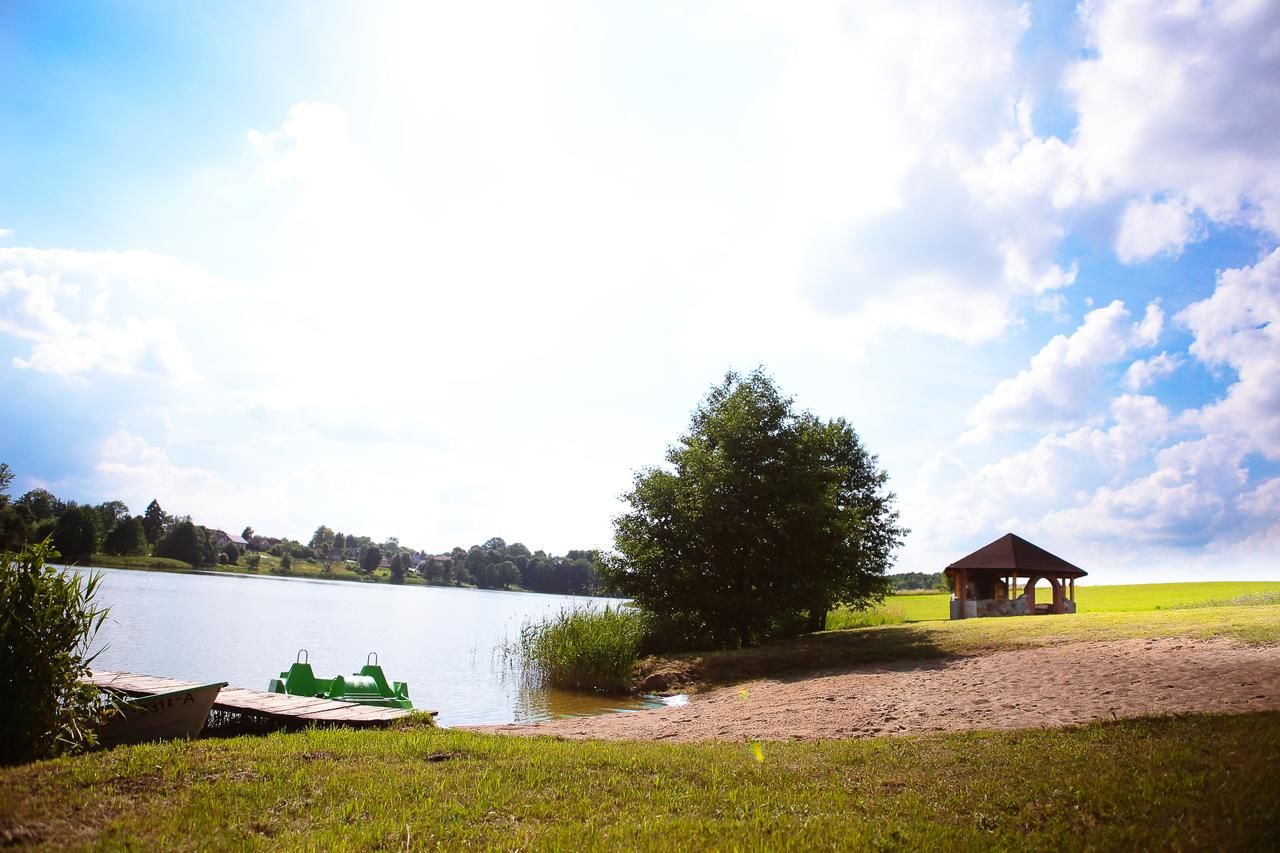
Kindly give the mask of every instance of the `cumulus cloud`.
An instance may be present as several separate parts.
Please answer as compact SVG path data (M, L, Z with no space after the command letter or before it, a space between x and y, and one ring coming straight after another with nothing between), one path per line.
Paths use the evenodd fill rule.
M214 471L197 466L185 466L173 462L166 450L127 430L117 430L103 439L98 449L98 461L94 467L95 472L108 486L103 491L123 499L130 507L145 506L153 497L171 509L177 506L203 523L214 524L236 508L242 496L243 484L230 482Z
M1116 300L1106 306L1089 312L1080 327L1069 336L1056 335L1031 360L1029 366L1010 379L1005 380L973 407L968 417L971 428L961 439L966 442L978 441L999 433L1023 428L1048 426L1080 420L1100 384L1100 370L1116 362L1137 348L1153 345L1158 338L1163 324L1163 313L1155 302L1148 306L1141 320L1132 323L1130 313L1122 301Z
M1058 221L1040 214L1041 200L1018 189L1002 194L967 175L1002 136L1030 126L1030 101L1019 91L1017 46L1029 24L1027 8L994 1L952 7L941 3L809 4L802 13L790 8L779 22L792 46L789 63L776 93L776 120L782 148L782 201L776 233L794 235L803 259L804 294L828 314L875 317L875 325L905 327L972 342L994 339L1016 320L1018 298L1040 295L1071 285L1077 272L1070 264L1060 265L1052 255L1063 233Z
M1131 391L1140 391L1158 381L1173 374L1183 362L1182 357L1176 354L1171 355L1165 351L1148 359L1140 359L1131 363L1124 376L1124 386Z
M1034 446L972 469L949 453L927 468L924 484L939 495L927 509L935 536L981 528L1050 532L1101 548L1166 549L1168 554L1212 554L1231 570L1257 571L1259 558L1280 543L1280 479L1257 459L1280 460L1280 249L1252 265L1220 272L1212 295L1187 307L1174 318L1193 335L1187 354L1167 352L1131 363L1123 379L1129 390L1138 391L1192 359L1225 374L1230 384L1221 398L1173 414L1152 395L1125 394L1113 399L1103 426L1088 426L1042 437ZM1143 322L1129 323L1121 305L1113 304L1090 314L1073 336L1054 338L1020 375L1002 384L974 410L975 428L993 430L992 421L1010 417L1019 422L1063 414L1062 399L1078 399L1088 379L1072 371L1089 364L1092 372L1157 339L1161 323L1156 307Z
M1210 367L1228 368L1237 375L1224 398L1204 408L1198 417L1206 431L1243 436L1251 449L1273 460L1280 459L1280 249L1276 249L1255 265L1220 272L1213 295L1186 308L1176 318L1195 335L1189 353Z
M1122 217L1115 245L1116 254L1123 263L1130 263L1147 260L1162 252L1177 257L1187 244L1203 236L1204 231L1195 220L1191 206L1183 199L1171 199L1166 201L1136 200L1128 204Z
M1092 56L1072 66L1066 79L1080 115L1073 145L1083 192L1088 196L1174 194L1174 199L1157 206L1142 200L1126 211L1117 248L1125 258L1140 259L1193 238L1199 233L1190 222L1190 210L1198 210L1214 222L1247 225L1280 236L1280 147L1274 143L1280 118L1280 5L1264 2L1086 2L1080 11Z
M179 301L191 309L208 299L211 280L173 260L148 253L81 252L16 248L0 250L0 332L32 343L29 354L13 358L15 367L75 378L97 370L120 375L145 373L187 382L198 378L193 359L166 306Z

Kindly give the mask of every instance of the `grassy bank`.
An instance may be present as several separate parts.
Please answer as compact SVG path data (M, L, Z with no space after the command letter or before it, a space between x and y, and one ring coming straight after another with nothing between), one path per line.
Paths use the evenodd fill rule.
M193 567L187 562L175 559L150 556L128 556L96 554L86 564L99 567L169 571L190 571Z
M1270 603L1280 603L1280 582L1272 581L1253 582L1199 582L1098 586L1076 586L1078 613L1124 612L1254 603L1251 599L1271 597ZM866 613L838 609L829 616L827 627L832 630L878 624L949 619L949 593L910 593L890 596L882 607ZM1038 598L1047 601L1049 597L1043 584L1037 589Z
M658 689L676 689L728 683L760 677L789 675L855 664L895 660L937 658L1071 642L1170 637L1208 638L1223 637L1250 643L1280 644L1280 605L1234 606L1134 612L1107 612L899 624L819 633L729 652L693 653L641 660L636 678Z
M803 743L727 744L672 745L508 738L438 730L369 733L338 730L134 747L0 771L0 844L159 848L357 849L480 846L499 849L688 848L1129 849L1261 849L1273 843L1280 816L1279 713L1133 720L1070 729Z
M199 571L249 575L272 576L362 582L390 583L390 570L383 566L368 576L358 573L346 563L334 563L327 572L322 562L303 559L293 559L289 570L283 570L281 558L265 553L260 555L258 568L250 568L245 558L235 565L224 565L200 566ZM117 556L96 554L85 564L98 567L168 571L193 571L191 564L179 560L146 556ZM405 577L405 586L425 585L425 581L414 573Z

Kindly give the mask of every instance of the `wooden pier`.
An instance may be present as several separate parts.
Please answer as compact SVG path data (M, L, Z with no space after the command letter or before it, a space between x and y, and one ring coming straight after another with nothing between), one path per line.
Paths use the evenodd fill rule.
M410 714L407 710L366 705L322 698L299 696L225 686L218 694L212 710L272 720L287 724L328 724L358 727L382 727ZM137 696L149 695L201 686L195 682L124 672L94 671L84 681L97 687L108 688Z

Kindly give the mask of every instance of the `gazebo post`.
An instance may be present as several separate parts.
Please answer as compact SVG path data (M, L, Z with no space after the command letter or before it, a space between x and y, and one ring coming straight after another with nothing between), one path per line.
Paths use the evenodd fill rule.
M1075 579L1074 577L1070 579L1070 599L1073 604L1075 603Z
M959 605L959 618L962 619L966 618L965 607L967 582L966 571L962 569L958 571L956 579Z

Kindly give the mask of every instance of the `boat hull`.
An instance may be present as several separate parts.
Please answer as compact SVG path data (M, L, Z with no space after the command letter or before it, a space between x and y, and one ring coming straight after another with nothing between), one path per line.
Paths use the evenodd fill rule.
M99 744L109 746L175 738L194 738L202 730L219 692L226 682L219 682L164 693L128 698L121 703L120 713L112 716L98 730Z

